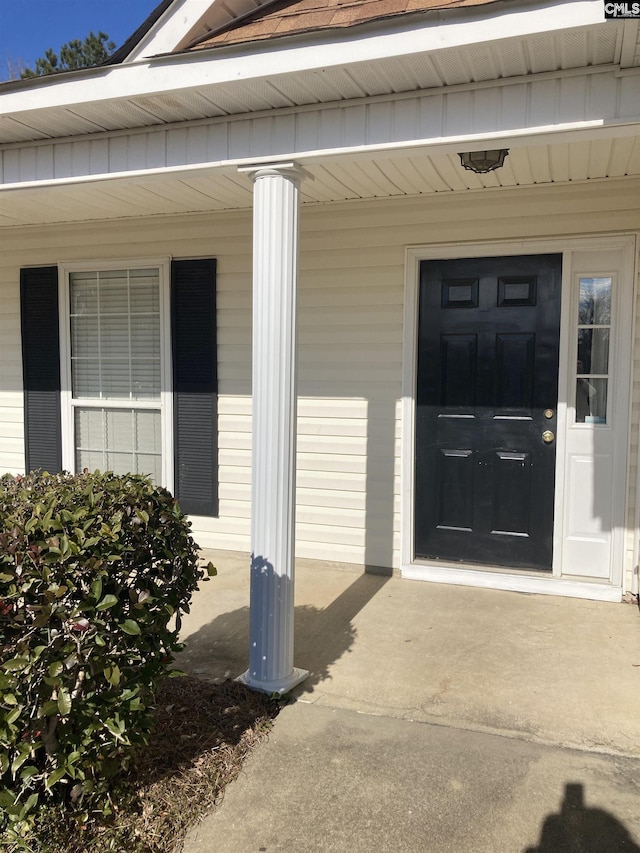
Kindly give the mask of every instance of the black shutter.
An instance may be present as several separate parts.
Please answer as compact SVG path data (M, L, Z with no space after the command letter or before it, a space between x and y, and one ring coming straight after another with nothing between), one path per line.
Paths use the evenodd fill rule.
M55 474L62 469L61 437L60 368L58 289L58 267L22 268L20 282L22 353L24 394L25 458L26 472L41 469Z
M185 513L196 515L214 516L218 514L217 387L216 307L216 261L212 259L178 260L172 263L172 342L173 372L175 495Z

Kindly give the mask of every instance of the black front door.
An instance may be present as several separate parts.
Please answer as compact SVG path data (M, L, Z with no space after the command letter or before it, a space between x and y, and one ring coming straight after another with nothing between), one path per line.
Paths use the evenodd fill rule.
M561 273L560 254L421 262L417 386L415 522L415 557L501 566L551 570L552 553Z

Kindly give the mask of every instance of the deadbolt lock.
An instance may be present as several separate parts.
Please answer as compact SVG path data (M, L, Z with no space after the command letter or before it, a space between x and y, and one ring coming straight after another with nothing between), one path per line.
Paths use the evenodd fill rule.
M542 434L542 439L545 443L549 444L553 442L555 437L553 432L549 430L545 430Z
M552 419L554 416L554 411L551 409L545 409L544 412L544 417L547 419Z

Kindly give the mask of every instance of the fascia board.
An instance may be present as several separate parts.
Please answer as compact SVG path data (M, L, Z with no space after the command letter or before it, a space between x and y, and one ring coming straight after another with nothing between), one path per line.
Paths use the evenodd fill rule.
M60 108L192 90L223 84L255 81L331 67L345 67L352 64L406 57L453 48L462 48L509 38L522 38L603 23L601 0L578 0L570 3L563 2L545 3L526 8L502 7L502 15L484 14L462 20L445 18L428 26L396 27L364 37L339 38L333 31L330 39L318 39L313 43L251 43L252 53L247 53L247 44L160 57L119 66L97 68L74 74L54 75L39 85L10 87L0 94L0 115L19 117L20 113L41 109Z

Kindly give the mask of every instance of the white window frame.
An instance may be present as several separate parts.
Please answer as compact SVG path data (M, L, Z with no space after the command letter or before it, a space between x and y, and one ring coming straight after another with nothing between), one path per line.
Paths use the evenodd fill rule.
M79 406L83 408L118 409L161 409L161 464L162 478L160 484L173 493L174 483L172 367L171 344L171 313L170 300L171 258L156 258L96 260L65 262L58 264L59 286L61 400L62 450L62 465L64 470L76 473L76 450L74 409ZM77 400L73 398L71 366L70 276L74 272L99 272L133 269L157 269L159 280L161 379L160 400L112 400L85 398Z

